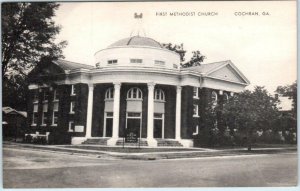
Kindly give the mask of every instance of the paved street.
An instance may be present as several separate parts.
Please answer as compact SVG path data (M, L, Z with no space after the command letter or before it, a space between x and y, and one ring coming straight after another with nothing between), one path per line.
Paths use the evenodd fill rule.
M236 156L189 159L158 160L152 161L120 160L114 160L83 156L46 152L26 150L17 148L11 148L5 147L3 150L3 180L5 188L58 188L67 187L71 188L80 187L165 187L215 187L238 186L293 186L297 184L297 153L286 153L266 155Z

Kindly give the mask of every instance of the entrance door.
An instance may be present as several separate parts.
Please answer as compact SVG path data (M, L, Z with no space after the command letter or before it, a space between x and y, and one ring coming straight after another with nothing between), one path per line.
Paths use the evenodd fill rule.
M112 137L112 130L113 122L113 118L107 118L106 121L106 135L104 136L108 137Z
M105 113L104 126L103 133L103 137L112 137L112 133L113 121L113 112L107 112Z
M162 119L154 119L154 138L162 138Z
M138 133L140 129L140 123L141 123L140 119L138 119L128 118L127 121L127 132L133 132L139 135L139 133Z
M137 135L137 137L140 137L141 120L141 113L137 112L128 112L127 115L126 128L126 132L127 134L131 132Z
M164 138L164 114L162 113L154 113L154 131L153 129L154 133L154 138Z

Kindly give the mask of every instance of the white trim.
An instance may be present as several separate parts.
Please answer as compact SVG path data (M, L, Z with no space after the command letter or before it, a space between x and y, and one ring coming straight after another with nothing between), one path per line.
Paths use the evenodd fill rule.
M38 112L34 112L33 110L32 117L32 122L31 126L36 126L37 124L37 121L36 122L36 123L34 123L35 115L34 117L35 113L38 114ZM38 119L38 115L36 118L36 120Z
M52 115L52 126L57 126L57 123L54 123L55 119L54 121L55 112L59 113L58 112L58 111L53 110ZM57 119L58 121L58 117L57 115Z
M70 104L70 110L69 114L75 114L75 111L73 109L73 103L74 105L74 109L75 107L75 101L71 101Z
M218 94L214 91L213 90L211 94L211 98L212 100L213 106L216 106L218 101ZM213 101L213 95L215 95L215 99Z
M103 136L101 137L107 137L107 133L106 130L107 132L106 124L106 120L109 119L113 119L113 116L107 116L107 113L114 113L112 112L104 112L104 122L103 126L104 124L103 129ZM110 127L113 128L113 127L114 126Z
M72 121L69 121L68 126L68 132L74 132L75 129L72 130L72 124L74 124L74 123L73 119Z
M196 128L196 132L193 132L193 135L198 135L199 131L199 126L197 124Z
M240 78L246 82L245 84L249 85L250 83L250 82L242 73L231 61L232 60L228 60L228 61L218 67L215 68L205 73L206 76L224 67L225 66L230 65L233 69L238 74Z
M152 49L156 49L168 52L174 54L178 56L178 54L173 51L169 50L165 48L154 47L150 46L131 45L129 46L118 46L110 47L103 49L100 50L95 53L94 56L99 52L103 51L104 50L110 49L125 48L145 48Z
M231 83L236 84L242 85L246 86L250 84L248 83L243 83L230 80L226 79L220 78L209 76L203 76L203 78L208 78L222 81Z
M127 92L127 100L142 100L143 96L143 94L140 88L136 87L132 87L134 88L130 88ZM136 91L136 97L133 97L134 91L135 89ZM140 94L140 98L139 96Z
M76 91L75 84L72 84L71 89L71 96L75 96L76 94L75 89Z

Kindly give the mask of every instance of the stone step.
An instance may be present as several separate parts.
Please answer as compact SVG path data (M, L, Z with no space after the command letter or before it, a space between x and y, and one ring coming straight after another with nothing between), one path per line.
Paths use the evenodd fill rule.
M128 143L124 143L125 146L138 146L140 144L140 146L148 146L148 144L146 140L141 140L140 143ZM118 140L116 144L116 145L121 146L123 145L123 140Z
M107 140L108 142L109 138L101 138L97 139L88 139L81 144L90 144L103 145L107 145Z
M157 145L160 147L183 147L183 145L179 142L175 140L160 139L156 139L157 141Z

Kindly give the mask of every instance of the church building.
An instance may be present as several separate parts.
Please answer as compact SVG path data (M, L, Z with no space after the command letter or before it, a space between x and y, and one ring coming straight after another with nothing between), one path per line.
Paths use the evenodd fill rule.
M57 144L67 143L74 144L95 144L113 146L122 145L124 140L129 142L138 139L140 145L152 147L170 146L193 147L193 138L199 130L203 109L203 104L210 101L218 103L243 90L249 84L248 80L230 60L223 61L185 68L180 67L180 56L176 53L165 48L158 42L151 38L139 36L133 36L118 41L95 53L95 66L61 60L45 62L35 67L29 74L28 117L29 133L33 135L47 135L49 142Z

